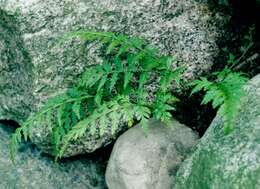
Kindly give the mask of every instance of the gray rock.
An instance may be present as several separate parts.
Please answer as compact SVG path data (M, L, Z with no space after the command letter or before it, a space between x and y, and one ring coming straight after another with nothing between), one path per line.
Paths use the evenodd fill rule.
M191 151L192 147L196 144L198 137L192 130L174 120L169 127L158 121L151 120L149 123L149 130L147 138L144 134L140 125L135 126L127 131L117 140L110 157L106 173L106 180L107 184L110 189L170 189L174 180L176 172L179 166L187 154Z
M66 32L81 30L113 31L143 37L159 48L163 54L175 55L180 61L180 65L184 65L188 68L183 77L188 80L198 77L204 72L209 71L218 52L217 41L223 35L222 25L223 17L212 13L205 4L192 0L119 0L68 0L0 0L0 9L6 19L1 20L1 40L0 52L6 52L0 63L0 87L1 91L0 98L0 119L11 119L20 123L27 118L29 113L34 112L50 97L63 92L74 84L87 65L99 63L100 57L87 47L83 47L81 42L76 39L69 39L63 43L59 42ZM78 149L73 145L65 154L69 156L93 151L111 142L112 137L109 133L101 143L95 145L97 138L84 137L77 143ZM38 126L39 130L33 138L33 142L43 150L49 153L50 145L49 138L50 134L44 132L48 130L42 126ZM12 57L7 62L6 56ZM6 70L3 75L1 70ZM11 44L7 43L7 39Z
M24 47L23 40L19 31L19 27L16 22L15 19L0 9L0 92L0 119L4 119L17 120L21 121L28 116L34 106L33 102L32 89L32 65L30 61L30 58Z
M200 188L217 189L225 189L229 188L236 189L258 189L260 186L260 74L250 81L246 87L247 95L242 101L242 109L236 119L235 128L228 136L223 133L223 122L219 116L216 117L198 145L196 151L186 160L185 160L177 174L177 185L173 188L180 189L196 189Z
M15 166L11 161L9 155L9 150L8 146L10 141L11 129L6 125L0 124L0 179L1 177L0 185L0 189L73 189L103 189L107 188L105 184L104 169L104 161L102 160L86 158L78 160L68 160L55 164L52 158L41 155L39 151L35 149L29 144L23 144L20 148L15 158Z

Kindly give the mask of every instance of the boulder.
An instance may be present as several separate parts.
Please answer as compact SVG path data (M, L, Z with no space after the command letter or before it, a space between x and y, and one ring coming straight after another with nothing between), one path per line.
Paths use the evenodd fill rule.
M158 121L152 120L149 123L149 129L148 134L146 137L140 125L135 126L127 131L119 137L115 144L111 155L109 161L106 172L106 180L107 184L110 189L171 189L176 173L180 164L191 150L198 140L198 136L189 128L175 121L174 121L168 126Z
M21 121L25 119L29 115L32 110L34 106L34 102L32 92L32 85L33 81L32 76L32 65L30 61L30 58L26 50L25 50L22 37L19 31L19 27L16 22L16 20L5 12L0 9L0 92L0 119L18 120Z
M9 126L0 124L0 175L1 179L0 184L1 189L50 189L106 189L104 173L104 169L105 161L100 158L89 158L87 157L76 160L65 160L56 164L51 157L43 156L33 145L23 143L15 157L15 164L12 164L9 155L9 148L8 148L12 131Z
M250 81L246 87L247 96L242 99L242 107L240 112L236 119L234 130L226 136L223 131L223 122L219 115L216 117L199 143L194 153L186 160L183 163L177 174L176 184L174 189L196 189L200 188L221 189L225 189L229 188L236 189L240 189L244 188L251 189L257 189L260 185L260 74Z
M29 114L34 112L49 98L65 91L75 83L88 64L98 64L100 57L77 39L68 39L62 42L61 38L68 32L82 30L110 31L135 36L143 37L160 49L161 53L176 56L180 64L186 66L187 70L184 75L184 79L191 80L210 70L219 50L216 42L223 36L223 17L209 10L205 3L192 0L123 0L72 0L0 0L0 9L5 19L1 20L0 31L5 31L1 34L0 45L1 58L0 65L0 88L2 92L0 96L0 119L11 119L21 123ZM71 156L93 151L113 141L113 137L110 132L106 132L104 138L92 137L87 134L74 145L70 146L64 155ZM34 133L33 142L45 152L50 153L50 135L44 124L37 127L38 131ZM117 134L124 129L119 129ZM5 57L9 57L8 61Z

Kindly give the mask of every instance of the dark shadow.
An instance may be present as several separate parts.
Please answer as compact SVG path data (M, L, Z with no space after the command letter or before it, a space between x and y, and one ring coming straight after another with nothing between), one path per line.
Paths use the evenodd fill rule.
M10 120L0 120L0 124L4 125L8 131L13 133L14 132L16 128L20 127L20 126L16 121Z
M259 56L251 62L249 62L239 70L247 73L250 78L260 73L260 29L260 4L255 0L247 0L249 1L241 0L228 0L229 4L227 6L218 4L219 0L212 0L212 6L220 12L225 15L230 15L231 17L228 23L227 28L227 37L224 39L219 39L218 44L221 50L218 56L215 61L214 67L213 67L212 71L218 70L224 67L227 61L228 57L228 53L224 51L224 48L228 49L228 51L232 53L238 57L242 55L240 49L245 43L244 37L247 35L250 27L255 26L255 34L253 39L254 45L246 55L246 59L250 59L250 57L254 57L255 54L258 54Z
M199 136L203 136L203 135L215 117L216 115L216 110L214 110L210 104L208 105L201 105L201 102L203 98L203 94L201 93L197 93L199 94L195 94L192 96L186 95L183 97L179 97L181 100L176 104L178 106L176 107L177 111L173 112L173 117L179 121L180 123L184 124L189 127L193 130L197 132Z
M209 72L210 73L223 69L226 65L228 58L228 53L223 49L226 49L237 56L241 56L240 47L242 47L244 43L244 37L248 32L249 28L255 24L255 33L253 41L254 43L253 47L250 50L247 55L248 58L258 53L260 55L260 3L257 3L256 0L251 0L247 1L241 0L229 0L229 6L220 5L218 0L211 0L207 1L201 0L196 0L202 3L208 3L208 5L213 14L218 13L222 14L222 16L230 16L230 20L229 20L225 29L226 31L224 38L218 39L217 43L220 50L214 61L214 65ZM181 99L177 106L177 111L173 113L173 117L177 119L182 123L188 126L199 133L200 136L202 136L210 125L216 114L216 110L213 109L211 105L202 105L200 104L203 98L203 93L193 95L191 98L188 92L186 95L179 97ZM247 74L251 78L256 75L260 73L260 56L258 58L251 62L247 64L239 70ZM207 73L205 73L206 78L211 76Z

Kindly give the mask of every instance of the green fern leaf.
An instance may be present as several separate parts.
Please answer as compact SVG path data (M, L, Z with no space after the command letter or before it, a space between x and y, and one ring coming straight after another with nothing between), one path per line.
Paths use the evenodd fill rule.
M63 111L64 107L62 106L60 106L57 110L57 120L59 127L62 127L63 122L62 119L63 115Z
M102 72L100 72L100 70L95 67L96 68L92 67L94 68L88 68L84 73L82 79L80 83L80 87L81 86L89 88L93 86L100 80L102 76Z
M116 69L118 72L122 72L124 68L122 62L121 64L121 60L119 58L115 58L113 63L115 64L116 68Z
M65 116L64 125L65 133L67 133L70 129L70 123L71 125L70 120L70 116L71 116L68 112Z
M95 99L95 102L99 107L101 104L103 93L103 91L101 90L99 90L96 95L94 101Z
M123 84L124 89L126 89L131 80L133 76L133 73L131 72L126 72L124 76L124 86Z
M100 82L99 83L97 90L98 92L103 89L104 86L107 81L107 75L103 75L105 76L102 76L102 78Z
M80 121L81 117L80 112L81 105L79 101L78 101L74 102L74 103L72 107L72 110Z
M148 72L144 72L140 75L139 84L139 89L142 89L145 84L147 81L149 77L149 73Z
M131 45L137 49L142 49L144 45L145 46L146 45L146 41L145 40L141 38L133 37L131 40Z
M216 96L216 95L219 91L213 87L211 89L207 91L202 101L202 104L206 104L210 102L211 101L213 101Z
M193 94L198 92L204 89L204 90L208 90L213 83L207 80L207 78L203 77L201 77L200 80L196 80L190 84L192 85L190 86L196 86L192 89L191 94L192 96Z
M125 43L126 44L122 44L122 45L117 53L115 57L119 57L130 50L131 46L129 44Z
M113 40L107 48L106 54L111 54L113 50L114 50L119 46L121 45L122 41L123 40L117 39L115 40Z
M110 81L110 86L109 89L110 87L110 92L113 90L118 80L118 74L116 71L115 74L114 72Z

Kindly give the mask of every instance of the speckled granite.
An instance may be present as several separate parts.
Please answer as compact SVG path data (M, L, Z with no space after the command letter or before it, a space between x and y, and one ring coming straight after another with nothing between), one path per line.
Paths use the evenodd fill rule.
M24 144L20 147L15 159L16 165L12 164L9 157L9 151L8 147L10 140L11 131L7 125L0 124L0 189L106 189L104 178L104 162L98 159L101 158L82 158L79 160L68 160L58 164L54 163L53 159L41 155L39 151L35 149L29 144Z
M24 48L23 40L19 31L19 27L13 17L8 16L5 12L0 9L0 119L4 119L17 120L21 121L29 115L34 106L34 102L32 92L32 83L33 85L32 76L32 63L30 62L30 58L28 54Z
M248 94L242 101L242 109L240 113L237 117L234 131L228 135L224 135L223 130L223 121L217 116L206 133L202 138L196 150L192 156L185 160L177 174L177 183L174 189L228 189L258 189L260 186L260 74L250 81L248 85L245 87Z
M7 67L5 75L0 74L0 89L4 92L0 94L0 119L10 119L20 122L27 117L29 112L34 112L47 98L63 91L72 86L88 64L96 64L99 59L97 53L82 47L80 41L73 39L60 43L60 39L66 32L85 29L117 32L144 37L159 48L163 53L177 56L181 65L186 65L187 70L183 78L190 80L199 76L210 69L218 53L217 40L222 37L223 30L221 30L224 18L208 10L206 4L192 0L70 0L0 0L0 9L8 18L1 21L0 29L5 31L2 35L7 39L12 39L11 46L4 42L0 47L1 51L9 51L6 55L10 54L11 59L0 62L0 73L3 67ZM96 138L83 138L77 142L79 148L74 147L67 150L67 155L74 155L80 153L90 152L112 141L111 135L106 135L107 139L89 149L92 144L96 144ZM49 149L49 136L44 127L39 127L39 131L32 141L44 150ZM4 25L13 25L17 26L8 28Z

